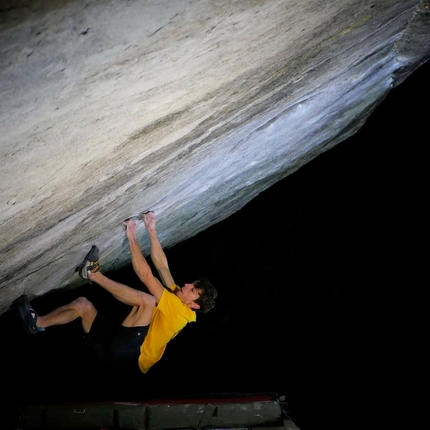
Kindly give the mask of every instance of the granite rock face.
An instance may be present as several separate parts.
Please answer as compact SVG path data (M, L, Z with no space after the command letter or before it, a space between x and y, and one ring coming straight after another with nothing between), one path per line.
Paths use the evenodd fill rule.
M22 293L37 297L55 289L77 286L83 283L73 270L93 243L99 245L103 270L116 270L131 262L122 221L148 208L156 211L160 241L167 249L233 214L261 192L357 131L387 94L430 57L430 3L414 0L350 1L281 1L277 0L231 1L163 0L150 2L107 0L103 2L60 0L48 2L4 1L0 7L0 175L0 248L0 314ZM150 252L142 222L138 229L144 253Z

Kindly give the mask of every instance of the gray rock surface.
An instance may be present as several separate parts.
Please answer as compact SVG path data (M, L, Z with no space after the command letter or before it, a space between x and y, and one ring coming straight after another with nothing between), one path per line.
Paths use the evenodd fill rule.
M429 3L414 0L348 1L185 1L62 1L42 2L3 2L0 8L0 175L0 248L0 314L6 311L14 299L24 292L36 297L55 289L82 285L73 269L94 242L101 248L103 269L112 271L130 263L122 220L148 208L157 212L159 237L165 247L173 246L233 214L258 194L357 131L388 92L430 57ZM143 224L139 224L139 234L145 235Z

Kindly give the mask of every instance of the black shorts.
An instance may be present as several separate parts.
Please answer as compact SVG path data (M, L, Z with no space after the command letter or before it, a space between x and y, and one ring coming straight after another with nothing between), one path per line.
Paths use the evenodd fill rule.
M149 326L127 327L116 324L108 319L102 314L98 312L89 333L84 335L85 342L91 346L100 359L107 365L120 368L138 367L138 359L140 352L140 347L148 331Z

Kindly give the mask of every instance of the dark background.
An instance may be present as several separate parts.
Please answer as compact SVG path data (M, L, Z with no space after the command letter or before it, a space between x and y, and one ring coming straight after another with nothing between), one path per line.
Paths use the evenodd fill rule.
M428 143L429 64L425 64L403 83L392 90L358 133L320 156L258 196L235 215L165 252L175 281L181 285L203 275L209 277L219 290L218 305L206 315L198 315L198 322L187 326L169 345L163 358L145 375L131 371L112 371L98 362L84 343L79 321L32 336L25 335L15 313L10 311L1 316L3 387L7 403L42 401L118 401L201 396L210 393L276 393L286 396L289 413L301 430L349 426L362 422L371 409L381 412L386 391L399 382L399 365L394 376L389 372L406 342L404 316L410 310L409 299L417 285L421 287L419 258L421 247L426 247L428 169L425 156ZM96 285L87 285L75 290L52 293L32 301L36 311L43 314L81 295L87 296L99 309L120 321L129 311ZM136 287L141 287L131 268L108 274L115 279Z

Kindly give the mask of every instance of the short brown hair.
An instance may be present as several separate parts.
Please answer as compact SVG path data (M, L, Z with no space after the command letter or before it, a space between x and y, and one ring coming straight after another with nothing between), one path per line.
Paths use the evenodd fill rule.
M194 301L201 307L195 311L205 313L209 312L215 305L218 293L216 289L209 280L207 277L203 277L193 282L194 286L201 291L200 297Z

